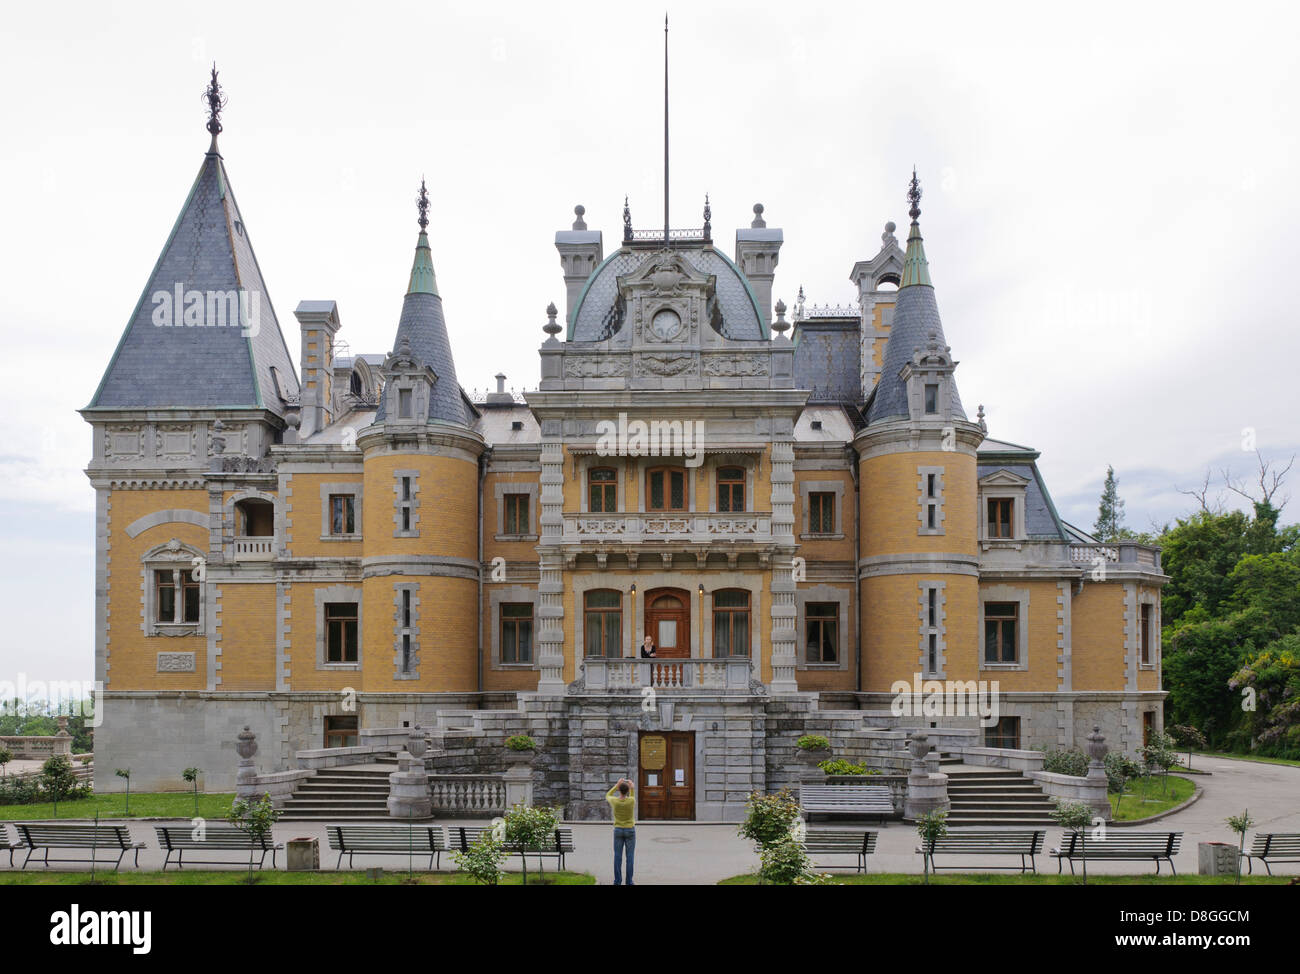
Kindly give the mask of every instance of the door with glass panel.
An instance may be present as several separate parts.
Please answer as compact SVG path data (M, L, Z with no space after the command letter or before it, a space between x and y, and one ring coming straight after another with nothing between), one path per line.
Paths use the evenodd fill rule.
M654 638L657 658L688 658L691 654L690 609L689 593L680 589L655 589L646 593L645 633Z

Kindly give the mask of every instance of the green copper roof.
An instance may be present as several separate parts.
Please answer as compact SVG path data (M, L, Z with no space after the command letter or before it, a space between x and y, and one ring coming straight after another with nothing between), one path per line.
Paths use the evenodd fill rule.
M932 286L928 269L928 263L924 253L923 240L918 223L912 222L910 230L903 265L903 273L899 289L919 285Z
M427 294L438 295L436 280L427 233L422 230L419 235L415 256L410 276L407 294Z

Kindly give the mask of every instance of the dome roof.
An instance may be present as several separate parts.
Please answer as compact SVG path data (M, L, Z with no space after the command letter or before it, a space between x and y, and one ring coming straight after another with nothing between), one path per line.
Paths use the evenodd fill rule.
M716 294L722 315L721 335L732 340L768 340L768 330L759 311L758 302L748 282L734 263L721 252L710 246L675 251L701 273L716 276ZM608 326L618 295L618 278L629 274L660 251L623 248L614 252L598 266L586 283L568 328L569 341L601 341L610 337Z

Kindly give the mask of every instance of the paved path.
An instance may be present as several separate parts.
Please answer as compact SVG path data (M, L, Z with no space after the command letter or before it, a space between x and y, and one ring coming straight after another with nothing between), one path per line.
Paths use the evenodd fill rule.
M1252 831L1300 832L1300 768L1198 755L1193 766L1213 772L1211 776L1192 776L1205 795L1190 808L1141 829L1184 831L1183 845L1174 862L1180 874L1197 872L1197 842L1235 840L1224 819L1247 808L1257 824ZM712 884L724 878L755 870L758 860L749 843L737 836L735 824L640 824L637 830L636 879L639 884ZM573 823L576 852L566 858L568 869L593 873L600 884L612 883L612 837L609 823ZM876 853L869 860L870 872L921 872L921 863L914 851L918 840L913 827L894 822L880 829ZM280 823L273 828L276 841L313 835L321 841L322 866L332 870L337 856L330 856L323 823ZM160 870L164 856L158 850L152 822L134 820L129 823L132 837L149 844L140 856L140 869ZM1154 872L1140 863L1098 863L1088 866L1091 873ZM397 871L405 866L400 857L356 857L355 867L380 866ZM1274 866L1274 873L1300 874L1300 863ZM1058 845L1061 829L1048 828L1047 848ZM1052 871L1052 861L1045 856L1039 858L1039 870ZM449 858L444 855L443 868L455 868ZM0 869L8 868L7 857L0 859Z

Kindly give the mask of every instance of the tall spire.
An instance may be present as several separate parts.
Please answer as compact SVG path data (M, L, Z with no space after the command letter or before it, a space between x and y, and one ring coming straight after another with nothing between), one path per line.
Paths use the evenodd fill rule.
M668 16L665 12L664 41L664 245L668 247L669 239L669 103L668 48Z
M412 294L419 293L437 295L438 291L429 242L427 235L429 201L425 180L422 178L419 194L416 198L420 230L407 293Z
M210 153L218 153L217 137L223 129L220 119L220 114L226 105L228 100L218 81L218 72L214 62L212 67L210 85L206 88L203 96L208 105L209 116L205 127L211 135Z
M911 223L903 265L903 273L899 289L911 286L932 286L928 269L928 263L924 252L923 241L919 226L920 204L922 193L915 167L914 168L907 196L910 205L909 212Z

